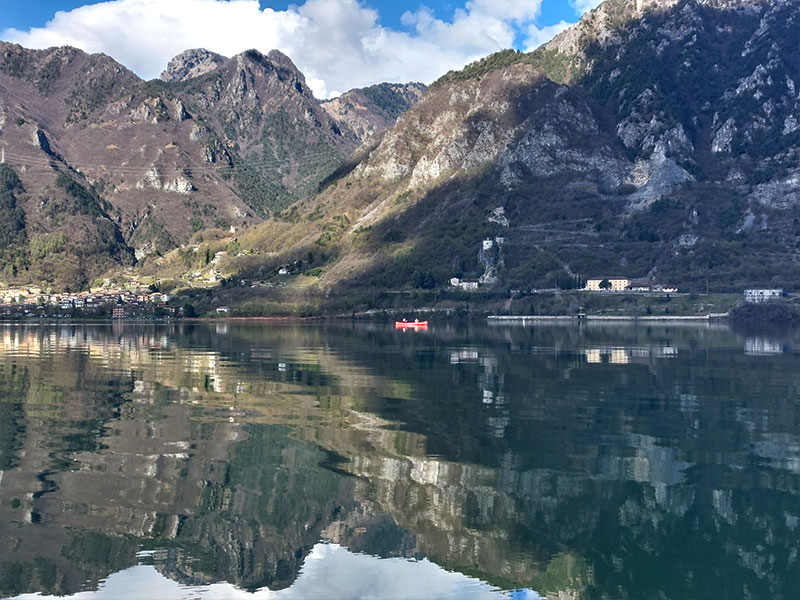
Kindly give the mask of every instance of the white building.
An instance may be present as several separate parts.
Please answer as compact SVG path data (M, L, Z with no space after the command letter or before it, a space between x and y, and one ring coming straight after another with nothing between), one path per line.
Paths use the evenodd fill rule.
M746 289L744 292L744 297L746 302L756 303L760 303L779 298L783 296L783 289Z
M602 291L606 289L613 291L625 291L630 285L630 279L625 277L608 276L606 277L599 277L591 278L587 280L585 289L592 291ZM611 286L607 288L601 287L601 285L605 280Z
M476 291L479 287L479 281L467 281L454 277L450 279L451 286L456 287L463 290L470 291Z

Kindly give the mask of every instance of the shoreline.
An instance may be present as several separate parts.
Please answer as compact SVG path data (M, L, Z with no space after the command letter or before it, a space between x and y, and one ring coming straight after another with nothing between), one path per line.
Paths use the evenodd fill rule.
M487 322L496 324L509 323L542 322L551 322L555 321L579 323L589 321L611 322L615 321L626 322L667 322L671 321L684 322L688 321L695 322L724 321L730 317L730 313L712 313L705 315L668 315L658 316L648 315L644 316L632 315L591 315L571 316L555 315L513 316L493 315L487 316Z

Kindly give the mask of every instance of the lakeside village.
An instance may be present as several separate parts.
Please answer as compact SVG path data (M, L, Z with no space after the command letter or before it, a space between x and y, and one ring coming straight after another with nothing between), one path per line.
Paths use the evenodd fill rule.
M134 281L128 288L113 287L94 287L87 291L71 293L50 293L37 286L0 288L0 314L5 317L42 318L66 318L76 316L95 316L99 318L161 318L191 316L183 314L183 307L168 306L171 296L153 290Z

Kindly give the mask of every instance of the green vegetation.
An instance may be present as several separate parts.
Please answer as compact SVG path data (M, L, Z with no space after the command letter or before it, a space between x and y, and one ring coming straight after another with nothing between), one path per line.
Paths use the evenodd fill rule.
M7 165L0 165L0 258L3 263L2 274L7 281L39 282L51 284L59 290L72 291L81 289L95 276L116 264L133 264L132 252L125 243L119 230L104 211L109 206L91 187L87 187L63 173L57 173L54 187L47 195L40 198L42 222L37 223L36 232L29 240L25 212L17 201L26 194L15 172Z
M773 300L765 303L743 303L735 308L731 313L731 317L734 322L741 325L762 325L766 324L783 325L796 324L800 323L800 309L797 305L781 300Z
M39 71L37 74L37 81L36 86L39 92L46 96L50 94L53 86L60 76L62 62L60 57L56 56L48 61Z
M60 171L55 180L55 186L66 192L67 196L65 201L50 205L50 212L57 212L59 216L84 215L95 217L100 216L108 216L104 213L109 207L108 203L104 200L91 188L85 187L72 178Z
M382 83L359 90L363 95L377 107L383 110L392 118L396 118L408 109L410 105L409 101L404 97L402 93L396 90L394 85L386 83Z
M131 245L140 247L149 244L153 253L158 255L167 253L177 245L176 242L162 222L153 215L150 215L142 221L131 237L130 242ZM190 222L194 229L194 218Z
M507 49L495 53L469 64L460 71L451 71L446 74L434 82L431 86L432 88L447 83L455 81L463 81L480 78L491 71L509 66L526 60L526 55L518 50Z
M346 215L336 215L323 225L323 232L317 240L316 243L321 246L328 246L334 244L340 240L342 236L348 229L350 225L350 221Z
M233 170L233 180L240 197L250 207L259 215L263 217L268 216L272 210L283 208L291 202L291 195L281 182L279 177L272 176L266 177L260 173L257 169L246 162L235 161Z
M190 219L190 223L191 233L195 233L205 228L205 225L203 221L200 217L195 216Z
M577 58L556 50L550 50L543 46L526 56L526 60L532 64L541 68L548 77L553 80L560 83L567 83L585 74L585 64Z
M308 127L306 123L293 119L282 107L263 118L260 142L263 149L260 157L235 157L231 171L234 184L241 198L259 215L263 217L280 212L295 201L312 193L318 184L332 173L340 165L341 156L321 132ZM256 159L255 165L250 163L251 159Z
M20 47L9 46L7 45L2 53L0 53L0 71L4 72L15 78L30 77L33 65L30 59L30 52Z
M26 242L25 219L25 212L17 203L17 196L24 191L21 183L15 172L7 164L1 164L0 169L0 259L3 264L3 276L13 278L20 270L24 269L27 263L24 246Z
M84 79L76 79L65 101L70 109L67 118L67 123L74 123L88 118L91 113L107 103L114 93L124 85L117 68L113 68L109 65L102 64L109 58L100 56L91 56L85 71L94 74Z
M67 243L66 235L62 232L57 233L33 236L30 242L29 249L30 257L33 262L61 252L65 247Z

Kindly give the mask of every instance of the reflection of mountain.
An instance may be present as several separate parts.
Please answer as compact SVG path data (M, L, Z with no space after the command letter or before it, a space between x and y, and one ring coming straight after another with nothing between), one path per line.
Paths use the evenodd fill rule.
M744 342L727 331L651 328L613 333L599 329L453 330L421 336L397 336L380 328L231 325L227 326L108 330L85 328L8 330L0 363L0 462L0 591L68 591L135 562L139 548L155 551L152 561L165 575L188 584L224 580L246 587L287 587L318 539L329 539L357 551L382 556L425 556L447 568L475 575L503 587L527 586L558 598L720 597L796 597L796 528L800 520L800 447L798 397L800 370L796 354L747 356ZM618 350L628 361L589 360L592 349Z
M376 398L367 405L370 411L400 423L399 429L415 431L425 440L416 457L394 450L391 440L384 447L385 456L359 456L350 468L375 484L382 508L418 535L420 545L433 560L460 570L474 568L490 578L505 577L542 591L558 591L541 571L553 557L578 556L589 569L571 589L587 588L587 597L740 597L746 589L756 597L796 597L799 585L791 576L798 545L793 530L798 522L797 493L800 483L797 391L800 381L797 358L777 357L775 362L754 362L737 350L680 344L679 350L640 352L647 344L617 348L645 364L627 366L592 364L581 349L535 344L517 338L512 349L475 345L465 349L410 347L392 354L393 370L411 383L412 391L404 398ZM513 559L539 559L538 571ZM366 364L374 362L365 351L357 356Z
M13 416L11 434L0 439L3 463L0 512L0 596L34 590L67 594L135 562L135 554L141 545L165 548L169 557L161 567L182 582L208 582L223 579L244 587L285 587L293 581L302 561L347 497L350 482L318 466L327 457L313 445L288 439L285 428L239 424L228 398L225 406L209 402L201 371L216 366L207 354L188 355L169 368L169 361L150 360L166 369L152 369L137 381L136 367L147 367L147 348L155 348L152 337L135 353L124 353L126 342L88 338L85 331L59 338L55 345L42 344L36 331L17 337L17 354L0 364L3 389L17 389L17 396L5 396L0 409ZM170 386L171 376L182 371L180 382L195 377L194 386ZM183 370L188 362L196 366L195 372Z

